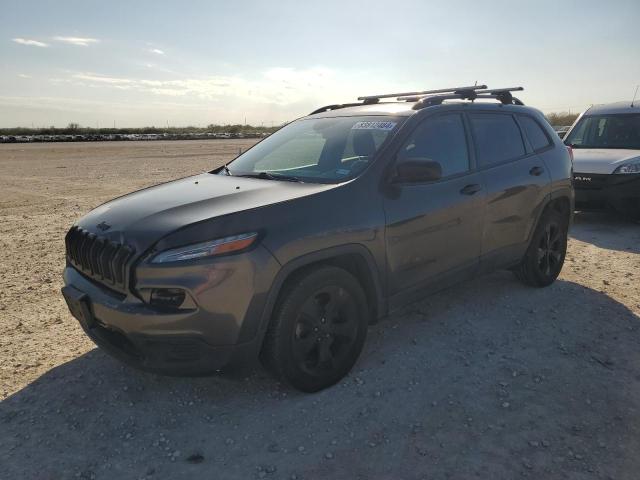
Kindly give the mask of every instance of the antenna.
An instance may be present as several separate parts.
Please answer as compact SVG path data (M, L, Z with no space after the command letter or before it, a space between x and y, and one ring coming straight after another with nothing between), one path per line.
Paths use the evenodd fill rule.
M630 106L633 107L634 107L634 104L640 85L637 85L634 94L633 99Z

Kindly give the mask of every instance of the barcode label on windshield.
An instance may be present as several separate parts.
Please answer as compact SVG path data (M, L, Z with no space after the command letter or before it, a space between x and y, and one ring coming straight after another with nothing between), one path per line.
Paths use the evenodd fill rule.
M384 121L362 121L354 124L352 129L364 129L385 130L392 130L396 126L396 122Z

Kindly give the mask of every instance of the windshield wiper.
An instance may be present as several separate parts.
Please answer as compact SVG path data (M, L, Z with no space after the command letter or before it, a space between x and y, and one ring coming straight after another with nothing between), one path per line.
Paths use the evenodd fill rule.
M226 164L222 166L223 170L228 176L232 176L232 174L230 170L227 165L228 164Z
M271 180L278 180L296 182L301 183L305 183L300 178L293 176L279 174L275 174L265 171L260 172L235 175L240 177L257 178Z

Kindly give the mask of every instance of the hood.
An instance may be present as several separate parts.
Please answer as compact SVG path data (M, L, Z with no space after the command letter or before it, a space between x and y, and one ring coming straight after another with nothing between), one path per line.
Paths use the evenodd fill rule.
M182 227L205 220L247 210L287 201L337 187L337 184L312 184L218 175L206 173L143 189L112 200L96 208L75 224L86 230L107 239L130 245L141 253L162 237Z
M574 167L574 172L579 173L606 174L610 174L619 166L626 162L640 157L640 150L626 149L591 149L573 148L574 159L573 163Z

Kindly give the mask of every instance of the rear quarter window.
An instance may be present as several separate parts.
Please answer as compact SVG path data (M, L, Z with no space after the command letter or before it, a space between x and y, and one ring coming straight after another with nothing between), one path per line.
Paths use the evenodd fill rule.
M532 147L536 151L541 150L551 145L550 139L536 120L528 116L520 115L518 118L523 129Z
M479 167L491 165L519 158L525 154L525 149L520 129L512 115L506 114L481 113L469 114L475 141Z

